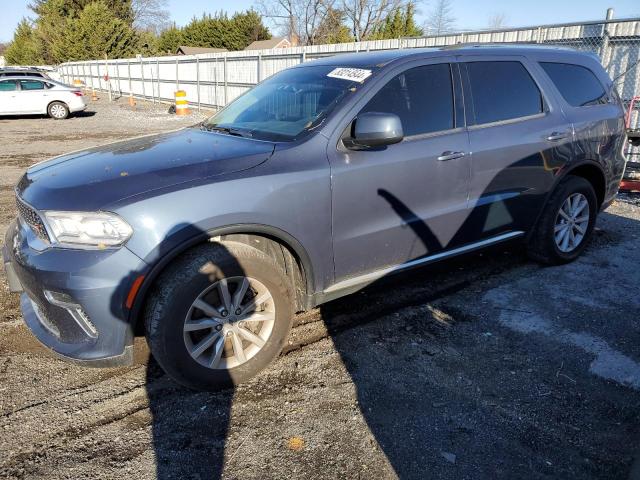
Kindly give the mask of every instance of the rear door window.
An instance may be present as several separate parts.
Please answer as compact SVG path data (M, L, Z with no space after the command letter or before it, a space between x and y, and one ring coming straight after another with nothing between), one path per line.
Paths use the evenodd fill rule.
M607 103L608 99L604 88L592 71L585 67L572 64L548 62L541 62L540 64L552 81L567 103L574 107L581 107Z
M0 81L0 92L3 91L15 91L17 88L16 82L12 80L8 80L4 81Z
M22 90L44 90L45 88L44 83L40 81L32 80L20 80L21 91Z
M482 61L466 63L471 92L471 100L475 116L475 124L484 124L520 118L543 113L542 95L536 84L522 63L515 61Z
M409 69L390 80L385 86L381 88L360 113L373 112L392 113L398 115L401 120L405 137L447 130L454 128L454 103L450 65L447 63L421 66Z

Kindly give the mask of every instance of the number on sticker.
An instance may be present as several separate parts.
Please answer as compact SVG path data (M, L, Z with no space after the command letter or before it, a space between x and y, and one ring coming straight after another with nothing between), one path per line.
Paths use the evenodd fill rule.
M336 68L326 75L329 77L358 82L361 83L368 78L372 74L371 70L355 68L338 67L340 68Z

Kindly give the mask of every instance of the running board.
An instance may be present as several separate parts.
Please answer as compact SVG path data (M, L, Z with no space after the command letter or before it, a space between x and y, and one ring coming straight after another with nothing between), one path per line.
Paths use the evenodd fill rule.
M476 250L487 246L516 238L524 235L524 231L515 231L493 237L477 242L410 261L402 264L389 267L369 273L341 281L324 290L324 296L334 299L353 292L386 276L400 271L427 264Z

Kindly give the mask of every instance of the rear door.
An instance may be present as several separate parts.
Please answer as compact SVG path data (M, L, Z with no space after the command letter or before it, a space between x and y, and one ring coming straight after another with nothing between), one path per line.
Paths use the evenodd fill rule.
M0 115L14 113L18 108L18 102L17 98L18 94L18 88L16 80L0 80Z
M333 236L336 280L404 263L449 248L459 227L466 220L469 176L468 142L461 105L456 99L456 88L459 84L458 71L451 62L453 58L419 61L390 70L380 81L375 89L366 95L345 120L343 133L348 136L350 122L360 113L369 112L395 113L401 119L405 136L402 142L382 148L363 150L347 149L342 141L330 140L328 153L331 167Z
M539 65L557 89L564 112L573 125L575 133L574 146L576 161L589 160L599 162L614 181L607 185L606 201L617 192L618 182L624 171L624 160L620 158L625 140L624 113L616 96L612 89L611 81L597 61L584 57L571 59L574 63L563 63L552 57L546 59L541 56Z
M525 57L517 56L465 56L461 67L463 74L471 156L471 182L469 199L472 210L469 220L460 233L467 238L478 240L508 233L516 234L527 231L535 220L557 171L572 158L572 131L569 123L554 98L547 94L548 86Z
M24 113L46 113L49 97L48 89L43 81L28 79L19 80L20 90L18 94L18 98L20 106L20 111Z

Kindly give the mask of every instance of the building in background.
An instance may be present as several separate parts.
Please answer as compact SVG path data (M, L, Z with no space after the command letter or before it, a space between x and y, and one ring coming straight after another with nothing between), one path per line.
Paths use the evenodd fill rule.
M6 63L5 61L5 57L4 56L0 56L0 67L4 67Z
M268 40L254 41L243 50L256 50L275 49L288 48L293 46L290 41L286 38L282 37L274 37Z
M219 48L197 47L183 46L179 46L176 51L176 55L192 55L201 54L216 53L227 52L228 50L224 48Z

